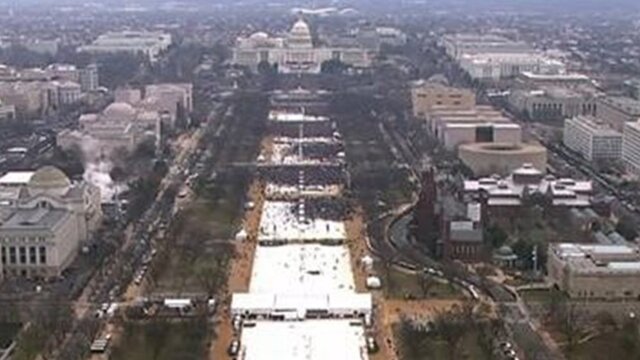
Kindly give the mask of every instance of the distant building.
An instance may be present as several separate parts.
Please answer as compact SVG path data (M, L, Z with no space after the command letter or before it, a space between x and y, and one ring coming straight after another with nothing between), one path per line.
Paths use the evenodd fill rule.
M57 101L58 105L68 105L73 104L80 101L82 94L81 89L81 85L75 82L69 81L55 81L51 83L57 91Z
M441 250L439 241L441 236L442 229L443 215L440 207L438 201L437 185L435 181L435 173L433 169L429 169L422 174L422 179L421 190L413 214L413 220L416 225L414 235L416 239L427 247L432 255L439 255Z
M187 114L193 111L193 86L189 83L165 83L163 84L154 84L146 86L145 91L145 97L141 105L149 109L153 108L158 111L167 111L175 116L178 103L182 106Z
M607 96L598 99L597 106L596 116L610 124L615 129L618 131L623 131L626 122L634 122L640 119L640 101L631 98L623 97L617 97Z
M58 105L58 101L57 88L52 84L48 82L38 82L0 82L0 98L5 104L14 106L16 113L27 117L38 116L54 111Z
M193 86L189 83L163 83L149 85L144 88L144 93L139 89L125 88L116 90L115 95L116 102L125 103L144 111L160 113L168 117L169 121L163 121L164 125L170 128L174 127L178 113L178 108L181 107L183 111L182 115L187 123L190 114L193 110Z
M551 74L543 74L524 71L518 74L516 81L530 87L547 87L578 88L584 86L591 85L591 79L586 75L575 73Z
M512 78L524 71L539 73L561 73L566 70L565 66L562 62L548 58L538 54L489 54L463 55L459 61L460 66L467 72L472 79L483 80L498 80L506 78Z
M116 103L111 104L102 112L98 114L83 114L79 120L79 131L65 130L60 132L57 137L57 142L60 147L67 148L73 145L80 145L88 142L93 144L93 151L96 157L103 155L107 156L113 153L116 149L122 148L132 152L141 142L149 138L157 140L160 136L160 124L163 116L157 112L136 108L126 103Z
M78 48L78 52L86 52L96 54L109 54L126 53L134 55L141 55L147 58L152 62L157 61L161 53L167 50L172 43L172 38L171 34L155 31L123 31L121 32L108 32L99 36L92 44Z
M99 189L85 182L72 182L57 168L46 166L32 172L11 172L0 178L0 251L0 257L5 275L45 278L59 276L65 268L70 265L78 251L81 242L87 241L91 233L97 229L101 222L100 193Z
M640 78L634 78L636 79L631 79L624 82L624 85L628 95L629 96L634 99L640 101Z
M454 150L461 144L494 142L499 143L508 143L517 144L521 142L522 137L522 133L520 125L508 122L502 123L479 122L477 123L448 123L443 125L440 130L438 138L447 149Z
M79 81L81 88L83 92L89 92L97 90L99 86L99 81L98 68L96 64L91 64L84 69L80 70L79 77Z
M448 86L435 82L420 82L413 85L411 89L411 97L414 117L425 118L428 112L437 107L452 109L471 109L475 106L476 102L475 94L469 89L457 88Z
M566 120L565 119L563 133L563 143L570 149L580 154L586 159L590 161L598 161L603 160L615 161L620 159L622 155L622 134L600 120L596 118L587 116L577 116Z
M554 285L568 294L571 298L599 300L637 300L640 296L640 253L637 247L633 245L611 245L589 244L558 243L549 245L547 265L548 280Z
M523 72L546 74L561 74L566 72L566 66L560 61L547 57L524 42L510 40L501 36L493 35L469 34L451 34L443 36L440 42L450 57L456 61L460 66L472 79L481 80L497 80L516 77Z
M472 171L475 176L490 176L494 175L507 176L522 166L522 164L530 164L536 169L542 172L546 171L547 163L547 152L546 148L537 144L521 143L495 143L481 143L463 144L458 147L458 156L463 163Z
M249 67L254 71L258 71L258 65L262 63L275 66L280 73L320 73L322 64L330 60L338 60L350 66L361 68L369 67L372 60L369 49L358 47L329 47L315 46L313 40L309 26L304 20L298 20L293 26L288 34L282 37L273 37L263 32L258 32L246 37L239 37L233 52L232 63Z
M630 173L636 176L640 176L640 120L635 122L628 122L624 123L623 139L622 144L622 159L626 169Z
M7 105L3 103L0 98L0 125L5 124L9 122L12 122L16 117L16 113L15 106L13 105Z
M426 119L427 125L431 132L438 138L444 124L451 124L455 123L462 124L490 123L494 124L503 123L511 123L511 120L504 116L500 111L489 105L477 105L469 109L461 109L456 107L450 108L443 106L433 106L430 111L426 113Z
M34 52L41 54L48 55L53 55L57 54L59 47L59 40L49 40L31 39L31 40L23 42L20 44L28 50Z
M427 112L427 123L432 132L445 147L450 150L455 150L460 144L493 142L504 143L513 143L517 144L521 142L521 129L520 125L514 123L490 106L478 106L472 105L471 108L459 108L455 106L452 108L436 105Z
M405 44L407 40L406 34L397 28L389 27L362 26L353 31L353 36L358 44L363 47L378 51L382 45L397 46L401 46Z
M466 262L482 262L488 260L490 254L489 249L485 243L484 238L481 209L482 205L478 203L468 203L467 219L450 221L444 226L443 237L443 258L449 260L458 260Z
M559 120L580 115L596 115L596 99L593 94L567 88L554 86L555 87L541 87L534 90L513 90L509 96L509 103L512 108L528 116L531 120L542 121Z
M43 73L47 80L57 80L64 81L79 82L79 71L76 66L69 64L61 64L57 63L55 64L51 64L44 68Z
M545 176L543 172L535 168L530 164L525 164L520 168L516 170L509 176L504 178L498 177L490 177L464 181L464 193L476 201L485 200L489 207L513 208L522 206L526 198L537 194L545 198L551 206L564 207L588 207L593 193L592 181L582 181L566 178L557 179L549 174Z

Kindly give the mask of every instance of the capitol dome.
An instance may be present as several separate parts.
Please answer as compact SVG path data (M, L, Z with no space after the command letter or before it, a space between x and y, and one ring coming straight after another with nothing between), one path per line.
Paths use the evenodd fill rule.
M44 166L36 171L31 178L29 182L29 187L37 188L56 189L65 189L71 185L70 181L66 174L56 167L52 166Z
M289 47L301 48L312 48L312 38L310 29L308 25L304 20L300 19L294 24L289 33L288 42Z
M129 104L122 102L114 102L107 107L103 112L103 115L111 119L122 120L131 120L135 118L136 114L136 110Z
M248 37L251 39L259 40L260 39L266 39L270 36L267 33L263 32L256 32L252 34Z

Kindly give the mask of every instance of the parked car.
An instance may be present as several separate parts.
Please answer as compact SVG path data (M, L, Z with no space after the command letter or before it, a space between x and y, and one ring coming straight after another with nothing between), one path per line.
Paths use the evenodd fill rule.
M370 336L369 335L366 339L366 343L368 352L371 353L376 353L379 349L379 347L374 337Z
M230 344L227 350L228 355L233 356L239 355L238 354L240 350L240 344L239 340L235 339L230 343Z

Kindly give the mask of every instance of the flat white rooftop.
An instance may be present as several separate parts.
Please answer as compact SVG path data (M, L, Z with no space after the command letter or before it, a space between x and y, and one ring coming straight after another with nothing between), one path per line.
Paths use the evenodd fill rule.
M258 321L254 327L245 327L242 332L241 343L241 354L240 359L249 360L367 360L368 358L365 342L364 329L362 325L357 326L353 325L347 320L307 320L302 322L290 322L280 321L276 322L264 321Z
M29 171L13 171L5 174L4 176L0 177L0 185L10 186L21 185L26 185L30 180L34 173L35 172Z
M281 196L285 196L296 197L300 196L305 197L328 197L340 195L342 186L338 184L316 185L304 185L300 186L294 185L283 185L269 182L266 186L266 196L269 198Z
M290 242L341 241L346 240L346 232L344 222L321 219L309 219L299 214L294 213L296 203L284 201L266 201L263 206L263 210L260 222L258 241L263 242L275 241Z
M249 292L269 292L283 294L310 294L325 293L337 291L356 291L350 263L349 251L346 246L332 246L313 244L293 244L280 246L258 246L255 253Z
M286 122L321 122L328 121L329 118L321 116L317 116L309 115L301 113L283 112L275 111L271 111L269 114L269 121Z
M308 314L313 315L322 314L326 316L342 318L347 317L355 318L359 316L371 314L373 306L371 293L337 292L332 293L299 295L264 293L233 293L231 304L231 314L236 315L246 315L264 318L271 316L292 320L305 320Z
M555 245L555 250L558 255L563 258L566 257L585 257L589 254L600 255L618 255L622 256L626 255L630 255L638 252L637 248L629 245L611 245L589 244L560 243Z

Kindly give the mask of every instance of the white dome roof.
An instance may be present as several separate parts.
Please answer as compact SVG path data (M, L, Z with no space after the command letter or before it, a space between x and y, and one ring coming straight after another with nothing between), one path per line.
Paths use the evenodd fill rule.
M104 116L115 119L124 119L128 120L134 118L136 114L136 110L129 104L122 102L114 102L107 107L103 112Z
M267 33L263 32L256 32L252 34L251 34L249 38L254 39L266 39L270 36Z
M312 38L310 29L307 23L302 20L298 20L293 26L289 34L288 39L288 46L296 48L309 48L313 47L312 42Z
M293 25L293 26L290 32L292 35L305 36L310 36L310 29L308 25L304 20L300 19Z

